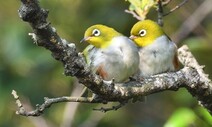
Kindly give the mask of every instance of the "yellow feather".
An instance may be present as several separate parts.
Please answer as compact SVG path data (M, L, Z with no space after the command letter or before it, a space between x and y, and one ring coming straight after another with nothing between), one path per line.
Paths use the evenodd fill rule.
M133 41L140 47L144 47L149 45L153 43L155 39L163 35L164 35L164 33L162 29L156 22L149 20L143 20L145 21L140 21L135 24L132 28L131 31L131 35L135 36L134 37ZM139 33L141 30L145 30L146 31L146 35L142 36L139 35Z
M117 32L117 31L110 27L108 27L104 25L96 24L98 25L94 25L88 28L85 33L84 38L89 38L86 41L91 44L98 48L105 48L109 46L111 42L112 38L117 37L115 36L119 36L123 35ZM99 30L100 33L99 36L94 36L93 31L95 30Z

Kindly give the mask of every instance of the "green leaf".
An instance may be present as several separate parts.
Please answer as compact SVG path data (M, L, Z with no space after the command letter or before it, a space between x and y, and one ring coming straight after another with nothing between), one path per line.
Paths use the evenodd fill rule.
M180 108L176 110L165 124L164 127L188 127L192 125L194 125L196 119L196 115L195 114L191 109L187 108Z
M154 3L155 5L155 1L153 0L142 0L141 3L140 8L141 6L141 9L145 11L149 11L150 8L153 7Z
M129 7L130 12L131 11L133 11L137 8L135 6L131 4Z
M195 110L199 113L197 113L199 117L200 115L201 119L203 119L206 123L207 121L207 125L208 123L211 127L212 125L212 118L210 114L205 108L199 107Z

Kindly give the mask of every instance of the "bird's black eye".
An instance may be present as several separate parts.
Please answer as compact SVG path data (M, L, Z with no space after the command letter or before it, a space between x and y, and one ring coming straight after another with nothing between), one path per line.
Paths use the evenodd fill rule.
M146 30L143 29L139 31L139 36L140 36L142 37L146 35Z
M98 29L94 29L92 32L92 35L97 36L101 35L100 34L100 31Z

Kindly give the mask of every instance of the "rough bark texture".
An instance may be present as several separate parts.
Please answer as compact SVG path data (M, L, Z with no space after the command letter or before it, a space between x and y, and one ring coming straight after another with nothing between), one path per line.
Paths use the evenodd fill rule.
M141 81L130 81L126 83L122 84L114 84L112 81L108 82L102 80L99 76L92 73L86 65L85 61L81 54L76 51L75 43L70 43L63 39L59 37L54 28L50 26L46 19L48 15L48 11L44 9L40 8L37 0L21 0L22 4L19 10L19 15L22 20L28 22L33 29L33 33L29 34L33 37L35 43L39 46L44 47L52 52L52 56L63 63L66 76L74 76L79 79L80 83L84 84L87 87L94 93L98 95L98 98L87 98L87 101L85 98L67 97L57 98L53 101L50 99L46 98L44 103L39 108L36 115L39 115L48 107L52 104L60 102L76 102L99 103L104 103L113 101L118 102L125 102L130 99L163 91L168 90L177 90L182 87L186 88L191 94L197 98L201 105L205 107L212 115L212 86L211 81L207 78L209 77L203 73L203 67L199 65L186 46L181 47L178 51L179 51L179 59L185 67L177 72L173 72L156 75L145 79ZM19 106L18 114L29 116L29 115L36 116L32 114L24 112L21 112L21 106ZM44 108L40 109L43 105Z

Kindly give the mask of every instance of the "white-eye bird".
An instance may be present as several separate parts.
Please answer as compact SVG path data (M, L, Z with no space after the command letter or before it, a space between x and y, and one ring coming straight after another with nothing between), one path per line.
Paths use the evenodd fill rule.
M87 63L90 67L93 72L101 76L106 81L114 79L115 82L123 82L125 81L131 76L138 72L139 64L139 58L138 49L136 45L128 38L124 36L120 33L115 30L114 29L104 25L100 25L99 24L91 26L87 29L81 42L88 42L90 45L86 47L83 53L86 59Z
M155 22L150 20L144 20L138 22L133 26L131 30L131 34L130 38L135 42L138 47L140 47L139 51L140 61L139 68L141 77L147 77L152 75L170 71L173 71L177 69L179 65L177 55L177 47L174 42L171 41L169 37L165 34L161 27Z

